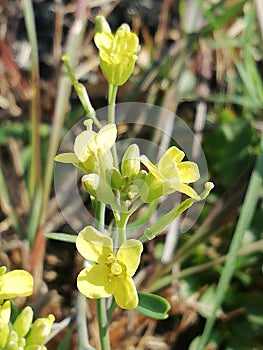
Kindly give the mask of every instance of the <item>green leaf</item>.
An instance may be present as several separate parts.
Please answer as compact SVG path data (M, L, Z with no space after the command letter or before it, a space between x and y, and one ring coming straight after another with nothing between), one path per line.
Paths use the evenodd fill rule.
M139 302L137 307L136 308L137 311L146 316L149 317L156 319L163 320L161 319L166 319L168 316L167 312L170 310L170 305L167 300L159 296L154 294L138 292L139 298Z
M65 242L71 243L75 243L76 239L77 236L63 233L45 233L45 236L50 239L53 239Z

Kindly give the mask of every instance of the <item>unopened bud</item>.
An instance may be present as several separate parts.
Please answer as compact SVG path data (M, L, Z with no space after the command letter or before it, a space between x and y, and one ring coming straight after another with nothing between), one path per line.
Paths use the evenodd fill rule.
M101 32L111 33L111 29L107 21L104 16L96 16L95 21L95 33L103 33Z
M26 336L26 335L29 331L32 323L33 317L33 312L31 307L27 306L22 311L17 317L13 326L13 330L18 334L18 336L22 338Z
M53 323L55 319L55 318L51 313L48 317L44 318L40 318L38 319L34 322L28 335L26 338L26 345L43 345L45 342L51 331Z
M139 172L140 170L140 153L139 148L137 144L133 144L128 147L128 148L125 153L122 160L121 168L122 174L123 176L127 176L131 178L135 177Z

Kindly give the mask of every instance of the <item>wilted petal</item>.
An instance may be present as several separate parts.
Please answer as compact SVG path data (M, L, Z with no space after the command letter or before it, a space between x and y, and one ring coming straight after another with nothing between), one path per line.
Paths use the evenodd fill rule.
M82 270L79 274L77 278L77 286L80 292L84 295L89 298L95 298L108 297L113 294L115 288L116 282L115 276L111 281L108 275L109 271L106 265L97 265L91 266Z
M111 238L103 234L91 226L86 226L78 235L76 241L76 246L81 255L88 261L97 262L99 261L100 257L107 257L113 253L113 243Z
M116 289L114 292L114 297L116 301L116 302L121 308L126 309L134 309L138 304L138 296L137 291L133 280L129 277L126 278L120 278L116 287Z
M123 263L126 267L128 276L132 277L136 271L139 265L142 251L143 251L143 246L141 242L137 240L133 239L132 239L125 241L120 247L117 253L117 259Z
M23 270L13 270L1 276L0 295L0 299L6 299L13 298L19 296L28 296L32 294L33 288L33 278L27 271Z

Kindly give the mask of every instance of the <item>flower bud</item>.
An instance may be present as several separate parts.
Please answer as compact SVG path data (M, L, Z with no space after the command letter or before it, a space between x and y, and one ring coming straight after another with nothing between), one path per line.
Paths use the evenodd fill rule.
M11 311L10 301L6 301L3 305L0 306L0 319L2 319L7 323L8 323L10 319Z
M122 159L121 169L122 173L123 176L127 176L131 178L133 178L139 173L140 169L140 153L139 148L137 144L133 144L128 147Z
M103 33L101 32L111 33L111 29L107 21L104 16L96 16L95 21L95 33Z
M4 349L6 344L9 333L9 328L8 324L4 319L0 318L0 349Z
M112 168L107 171L107 178L108 180L111 185L112 189L117 190L120 188L122 181L122 176L118 169L116 168Z
M18 334L18 336L22 338L26 336L26 335L29 331L32 323L33 317L33 312L31 307L27 306L22 311L18 316L15 321L13 326L13 330Z
M93 174L84 175L82 178L82 184L87 193L88 193L94 197L96 197L96 190L99 184L100 178L99 180L99 175L92 173Z
M40 318L36 320L33 324L29 333L26 338L26 346L31 345L43 345L47 338L51 332L52 326L55 319L55 318L51 313L48 317L44 318Z

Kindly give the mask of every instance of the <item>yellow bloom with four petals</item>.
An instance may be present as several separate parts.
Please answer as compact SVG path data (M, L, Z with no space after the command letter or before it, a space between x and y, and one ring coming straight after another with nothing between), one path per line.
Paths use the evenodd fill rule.
M145 184L142 188L142 200L147 203L164 195L178 191L187 195L190 197L198 200L199 196L189 184L198 180L200 176L197 164L189 161L182 162L185 155L184 152L173 146L167 150L155 166L145 155L141 156L141 162L147 168L147 173L144 179Z
M114 296L116 302L121 308L128 309L132 309L136 307L138 303L138 296L136 288L132 278L138 268L143 247L140 241L133 239L125 241L119 248L115 256L113 249L113 243L112 239L90 226L87 226L77 235L76 244L78 250L82 256L92 264L81 271L78 276L77 281L77 285L80 292L89 298L98 298Z

